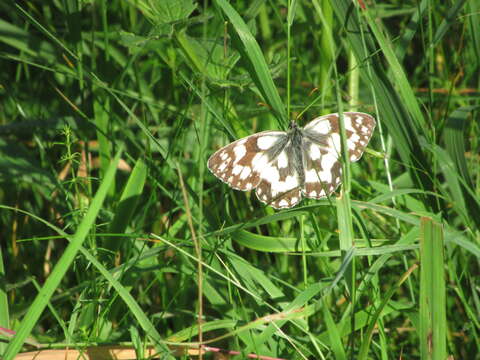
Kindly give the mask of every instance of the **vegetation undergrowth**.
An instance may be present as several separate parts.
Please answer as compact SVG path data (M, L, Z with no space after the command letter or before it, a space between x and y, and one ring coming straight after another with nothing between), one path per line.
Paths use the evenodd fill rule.
M477 0L364 1L224 0L30 1L0 3L0 210L0 357L11 360L21 352L35 351L36 358L66 358L63 349L79 352L79 358L95 358L95 351L131 350L131 358L218 358L219 354L233 358L288 359L467 359L479 358L480 155L480 5ZM285 129L293 118L302 126L317 116L340 111L360 111L374 115L378 126L361 161L344 165L344 183L334 196L320 200L305 199L295 208L277 211L259 202L253 192L234 191L209 173L206 160L216 150L234 140L262 130Z

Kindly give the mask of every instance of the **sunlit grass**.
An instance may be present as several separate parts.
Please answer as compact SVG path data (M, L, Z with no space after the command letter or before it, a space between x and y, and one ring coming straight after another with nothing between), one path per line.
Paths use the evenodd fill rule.
M245 359L248 354L280 359L415 358L430 359L469 358L479 350L478 294L480 151L478 122L480 46L480 6L477 1L380 3L341 1L238 1L146 0L142 1L50 2L22 2L1 4L0 34L1 54L0 193L2 236L0 275L0 355L11 360L19 352L48 348L81 350L117 344L146 357L155 353L162 358L210 357L221 349ZM208 172L205 161L218 148L237 138L266 129L285 129L293 117L302 125L320 114L354 109L375 115L378 126L364 158L344 169L346 185L333 198L305 201L293 209L277 211L258 202L254 194L232 190ZM199 354L199 345L205 345L205 354Z

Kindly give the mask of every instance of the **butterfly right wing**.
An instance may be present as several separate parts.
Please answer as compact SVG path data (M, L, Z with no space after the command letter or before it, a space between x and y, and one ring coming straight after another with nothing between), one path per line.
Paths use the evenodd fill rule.
M358 112L344 112L343 115L347 139L348 155L350 161L354 162L359 160L368 144L373 133L376 123L374 118L369 114ZM330 145L329 149L341 154L339 115L338 113L333 113L315 118L304 127L304 134L315 143L328 146L329 144L335 146L334 150Z
M305 178L304 186L302 191L305 197L319 199L328 196L334 192L341 182L342 166L339 160L340 154L332 145L339 141L339 134L333 134L329 139L328 146L324 146L312 141L305 137L302 142L303 157Z
M301 183L298 166L294 158L294 150L286 132L278 131L264 131L236 141L219 150L211 156L208 162L208 167L213 174L233 188L239 190L247 191L256 188L257 198L262 202L277 209L293 207L301 200Z
M305 126L303 131L304 137L302 145L305 176L305 181L303 192L306 197L313 198L321 198L330 195L338 186L341 182L342 167L340 162L341 154L341 142L339 120L339 115L335 113L319 117L313 120ZM343 114L347 140L348 154L349 160L353 162L360 159L373 133L375 126L375 121L373 117L365 113L353 112L346 112Z
M220 149L211 156L208 161L208 168L215 176L235 189L245 191L253 189L257 187L262 179L260 175L261 171L264 170L273 159L275 151L282 148L285 144L287 140L287 134L282 131L264 131L246 137L236 141Z

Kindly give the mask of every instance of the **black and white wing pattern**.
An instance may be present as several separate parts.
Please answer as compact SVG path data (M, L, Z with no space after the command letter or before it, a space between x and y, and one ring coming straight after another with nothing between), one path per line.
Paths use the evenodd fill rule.
M256 190L257 199L277 209L292 207L299 203L302 197L301 193L303 174L296 158L296 150L291 139L287 135L287 140L284 146L271 154L271 161L264 167L260 171L260 181Z
M208 161L208 167L213 174L233 188L239 190L247 191L256 188L256 193L259 200L276 208L285 208L295 206L301 199L301 182L299 178L299 172L294 165L292 144L287 133L282 131L263 131L236 141L222 148L212 155Z
M332 194L341 182L341 145L338 114L331 114L315 118L302 129L293 122L288 132L278 131L268 131L260 132L236 141L222 148L212 155L208 161L208 167L213 174L233 188L245 191L255 189L259 200L277 209L293 207L301 201L302 196L318 199ZM372 135L375 125L375 119L367 114L347 111L344 115L349 160L353 162L360 159Z
M303 166L305 174L305 181L302 191L303 195L309 198L314 198L318 199L329 195L334 192L341 182L342 166L340 161L341 155L341 143L339 119L339 115L336 113L319 117L313 120L305 126L302 132L303 138L302 148L303 152ZM357 112L344 112L343 116L346 132L348 152L348 157L351 162L359 161L373 133L376 124L374 118L368 114Z

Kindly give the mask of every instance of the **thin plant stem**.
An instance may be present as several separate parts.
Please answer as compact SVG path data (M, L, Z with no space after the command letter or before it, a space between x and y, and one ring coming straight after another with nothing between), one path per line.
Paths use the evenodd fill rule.
M203 322L203 275L202 258L202 254L201 243L197 238L193 223L192 217L189 204L188 195L185 186L182 174L179 165L177 165L177 169L181 188L184 201L187 218L188 225L190 229L192 236L196 253L198 259L197 263L198 279L198 305L198 340L199 344L203 344L202 320ZM203 354L201 350L199 353L199 360L203 359Z

